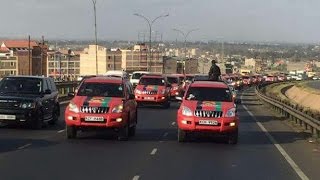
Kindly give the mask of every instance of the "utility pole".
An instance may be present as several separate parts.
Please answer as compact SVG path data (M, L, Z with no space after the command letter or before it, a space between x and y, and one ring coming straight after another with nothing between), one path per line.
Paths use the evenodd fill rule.
M148 61L147 62L147 70L150 71L151 71L151 65L152 49L152 26L157 20L161 18L168 17L169 15L170 14L162 15L161 15L157 17L151 21L150 19L145 17L146 16L140 15L142 14L135 13L134 15L142 18L146 21L149 27L149 61ZM148 59L147 57L147 61Z
M28 64L29 68L29 75L33 75L31 73L31 38L29 34L28 39L28 60L29 66Z
M94 12L94 19L95 35L95 48L96 54L95 52L96 58L96 75L98 75L98 54L97 56L98 51L98 47L97 32L97 25L96 10L96 6L97 0L92 0L93 4Z

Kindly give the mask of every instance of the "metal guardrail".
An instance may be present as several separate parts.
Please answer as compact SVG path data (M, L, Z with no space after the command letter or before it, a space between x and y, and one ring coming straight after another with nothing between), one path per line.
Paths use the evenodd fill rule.
M297 106L295 106L291 104L283 102L280 100L273 97L269 97L264 94L261 92L261 88L262 88L269 84L267 84L257 85L255 91L257 95L260 99L266 103L267 103L275 110L282 115L288 118L303 127L307 130L310 130L312 135L314 135L318 138L320 138L320 122L318 119L314 118L307 114L297 109Z
M74 92L77 87L79 84L79 82L75 81L71 82L57 82L55 83L59 92L59 101L66 101L71 99L72 98L68 97L68 93L70 92Z

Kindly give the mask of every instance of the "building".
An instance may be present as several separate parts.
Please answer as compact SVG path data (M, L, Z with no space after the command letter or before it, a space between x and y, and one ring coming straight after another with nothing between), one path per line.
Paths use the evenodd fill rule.
M260 73L263 69L262 64L263 64L261 59L257 59L251 58L249 59L245 59L245 67L252 70L254 72Z
M186 59L185 64L185 74L195 74L199 73L198 68L198 59L194 58L188 58L190 59Z
M0 40L2 49L9 49L10 53L10 56L12 60L10 63L15 64L14 67L16 67L16 71L10 71L10 74L9 73L8 69L4 70L6 75L41 75L45 74L43 69L45 68L44 64L46 60L47 55L46 50L47 52L47 47L45 44L37 43L36 41L18 40L3 40L5 41L1 41ZM2 68L6 68L9 66L6 66Z
M163 64L164 62L163 69L163 74L176 74L177 72L177 65L178 67L177 59L175 57L171 57L165 56L163 58Z
M163 72L163 57L161 52L157 51L152 51L150 59L149 57L149 53L146 45L145 44L141 44L139 45L135 45L133 49L134 50L122 50L122 69L128 71L126 72L141 71L147 71L149 66L150 68L150 72L161 73Z
M94 45L89 45L89 47L84 50L80 55L80 75L96 75L98 70L98 74L105 74L107 71L112 70L122 70L123 59L121 50L117 49L118 50L111 50L104 47L100 46L97 47L98 51L97 56L97 60L98 68L96 65L96 46Z
M79 52L77 52L70 50L65 50L55 51L53 50L48 52L48 57L46 63L46 71L47 69L46 76L54 77L52 78L56 79L73 80L77 79L80 75L80 56Z
M18 74L18 57L13 55L13 51L8 49L4 44L3 42L0 47L0 77L3 77L7 75L14 75Z
M204 58L202 58L198 60L198 72L202 74L208 74L209 71L212 64L211 65L211 60Z

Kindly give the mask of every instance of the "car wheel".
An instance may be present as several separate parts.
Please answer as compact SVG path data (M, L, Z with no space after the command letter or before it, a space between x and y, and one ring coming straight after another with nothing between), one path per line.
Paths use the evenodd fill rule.
M66 125L66 133L67 139L73 139L77 138L77 130L74 126L70 126Z
M238 128L237 130L233 132L228 135L228 144L237 144L238 142Z
M186 140L186 135L187 135L185 131L178 128L178 142L185 142Z
M43 126L43 113L40 111L39 110L37 117L34 119L33 120L31 125L32 129L41 129Z
M122 128L120 129L118 133L119 133L118 136L118 140L121 141L127 141L129 137L129 131L130 127L129 129L129 124L126 125Z
M56 124L57 120L58 121L60 113L60 112L58 108L60 108L56 106L53 112L52 116L52 120L48 122L51 126L52 125Z

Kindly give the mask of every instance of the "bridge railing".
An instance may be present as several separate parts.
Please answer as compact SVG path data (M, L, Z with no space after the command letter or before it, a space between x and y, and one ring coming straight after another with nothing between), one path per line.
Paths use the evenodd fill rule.
M76 88L79 84L80 83L76 81L73 81L69 82L55 82L56 85L59 92L59 99L60 103L62 101L66 101L71 99L72 98L68 97L68 93L70 92L74 92Z
M282 101L282 100L275 97L270 97L262 93L261 89L267 85L269 84L263 84L256 86L256 87L255 91L258 97L264 102L271 106L272 108L283 116L288 118L289 119L302 127L306 130L310 130L310 131L312 135L318 137L316 138L320 138L320 120L307 114L301 110L298 106L291 104L287 101Z

